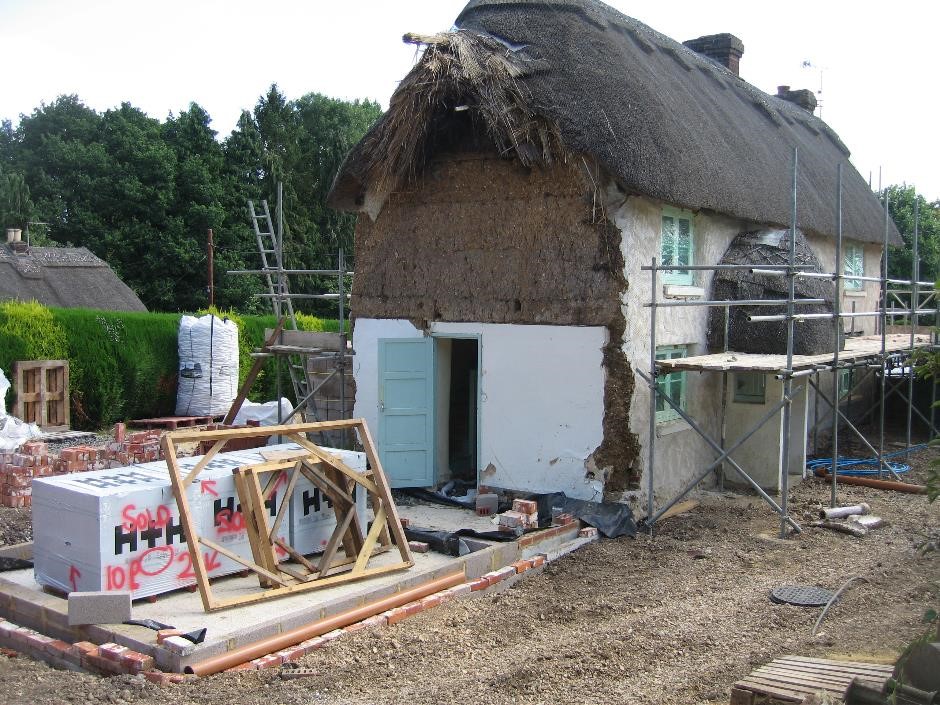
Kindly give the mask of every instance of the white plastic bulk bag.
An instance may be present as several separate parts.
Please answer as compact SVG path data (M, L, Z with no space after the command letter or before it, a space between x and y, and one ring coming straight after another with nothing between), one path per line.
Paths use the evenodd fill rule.
M230 320L207 315L200 317L185 316L181 317L178 339L179 365L179 379L176 412L177 416L214 416L226 414L237 394L239 357L237 324Z
M5 416L7 412L5 408L5 397L11 385L1 369L0 370L0 417Z

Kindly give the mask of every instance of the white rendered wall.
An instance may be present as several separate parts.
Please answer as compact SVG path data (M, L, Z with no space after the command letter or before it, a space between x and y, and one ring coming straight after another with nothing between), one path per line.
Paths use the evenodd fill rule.
M605 372L602 366L602 350L608 338L604 327L588 327L432 322L430 333L436 336L480 336L480 483L500 488L537 492L562 491L574 498L601 500L602 485L587 474L593 470L592 453L601 445ZM355 416L365 418L370 428L378 428L378 340L386 338L421 337L425 333L404 319L356 319L353 333L354 371L357 386Z
M660 243L662 204L641 197L630 197L611 215L622 233L622 249L629 288L622 302L626 325L623 349L632 367L649 373L650 341L650 310L643 305L651 300L650 273L639 269L654 258L660 259ZM669 499L715 458L714 453L698 434L681 420L657 425L655 480L654 494L659 502ZM706 335L708 311L705 307L658 308L656 346L687 345L689 355L707 354ZM743 223L729 218L699 214L693 220L693 263L718 263L735 236L747 228ZM687 372L687 411L712 437L719 438L721 374ZM649 390L645 382L637 375L630 413L630 431L638 435L641 450L636 462L643 474L639 497L645 497L648 479L646 473L649 443ZM707 296L711 288L712 272L696 271L693 285L703 288ZM660 278L657 299L663 301L663 285Z

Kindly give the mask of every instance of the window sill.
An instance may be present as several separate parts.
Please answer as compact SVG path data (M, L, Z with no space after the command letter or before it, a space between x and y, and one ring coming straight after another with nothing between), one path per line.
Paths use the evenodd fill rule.
M701 299L705 297L705 292L703 288L689 285L671 284L666 283L663 287L663 294L665 298L676 299Z
M691 427L684 419L677 419L658 423L656 427L656 436L660 438L674 434L683 431L691 429Z
M859 298L863 298L866 296L866 292L862 289L863 290L854 290L844 289L842 294L846 297Z

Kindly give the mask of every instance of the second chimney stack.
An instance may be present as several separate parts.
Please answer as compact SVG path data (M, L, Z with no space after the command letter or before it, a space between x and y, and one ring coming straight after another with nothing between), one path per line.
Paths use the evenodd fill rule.
M731 33L721 33L723 34L708 35L683 42L685 46L697 53L701 54L726 67L736 75L739 75L739 65L744 49L743 41Z

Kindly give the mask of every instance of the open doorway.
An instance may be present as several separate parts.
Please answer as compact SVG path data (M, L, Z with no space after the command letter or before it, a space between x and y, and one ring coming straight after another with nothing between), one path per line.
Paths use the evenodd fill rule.
M464 481L475 485L477 477L478 456L479 364L479 340L475 338L451 338L435 337L436 379L436 477L439 484L455 480Z

